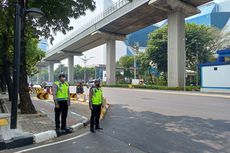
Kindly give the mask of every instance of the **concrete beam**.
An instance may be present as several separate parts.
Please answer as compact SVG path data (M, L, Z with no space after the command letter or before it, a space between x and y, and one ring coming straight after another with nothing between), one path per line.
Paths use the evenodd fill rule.
M185 62L186 58L185 47L185 14L181 11L172 11L172 12L168 14L168 86L171 87L183 87L185 83Z
M58 60L48 60L44 59L44 62L49 63L47 64L54 63L62 63Z
M106 44L106 83L109 85L116 84L116 76L115 78L116 70L116 65L115 58L116 60L115 44L115 40L111 40L113 39L109 40L108 40Z
M201 12L199 9L191 5L181 1L182 0L151 0L149 1L149 5L150 5L156 8L160 9L169 13L172 11L176 11L180 10L181 11L187 16L189 16L197 14Z
M72 55L73 56L69 56L68 59L68 79L69 83L74 83L74 56Z
M111 40L118 40L122 41L125 40L126 36L126 35L119 34L113 33L103 31L99 31L99 30L94 32L90 35L92 36L96 35L100 35L100 37L104 38L102 39Z
M72 56L70 55L75 56L82 56L83 54L78 52L66 50L63 50L57 53L62 54L64 54L68 56Z

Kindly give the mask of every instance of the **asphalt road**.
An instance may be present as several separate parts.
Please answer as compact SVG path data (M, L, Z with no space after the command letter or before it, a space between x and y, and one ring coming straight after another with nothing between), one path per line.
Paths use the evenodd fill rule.
M30 146L26 153L38 153L42 152L49 153L129 153L230 153L230 98L222 98L205 96L189 95L182 95L178 92L172 93L143 90L117 89L104 88L104 94L111 105L111 107L107 114L106 119L101 123L104 129L105 130L93 134L86 132L83 134L69 140L67 139L63 142L58 142L58 144L47 144L50 146L41 146L38 148L32 148L35 146Z

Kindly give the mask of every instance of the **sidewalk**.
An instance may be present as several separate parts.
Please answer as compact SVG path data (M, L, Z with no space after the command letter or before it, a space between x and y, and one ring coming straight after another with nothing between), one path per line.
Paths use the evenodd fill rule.
M23 139L25 139L31 142L35 141L36 143L44 141L46 141L57 136L56 132L54 130L55 126L54 109L54 105L52 101L50 100L43 101L38 99L34 97L31 97L34 105L35 107L38 112L37 114L31 114L27 115L18 113L18 125L17 129L13 130L10 129L10 125L9 124L5 126L0 126L0 151L1 149L10 148L4 142L11 142L20 138L24 141L22 144L27 145ZM67 126L70 126L75 129L78 129L86 124L86 122L88 123L89 112L87 104L79 103L75 103L70 106L67 121ZM10 110L10 106L11 106L10 102L5 102L5 106ZM14 145L10 147L16 148L14 147L19 147L19 144ZM4 95L4 97L0 95L0 99L5 97ZM4 144L5 146L1 145ZM8 120L10 120L9 117Z

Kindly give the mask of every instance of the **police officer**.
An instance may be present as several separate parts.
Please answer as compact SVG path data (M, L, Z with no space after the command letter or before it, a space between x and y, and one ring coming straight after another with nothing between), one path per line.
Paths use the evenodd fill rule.
M59 77L59 81L56 81L53 85L53 97L55 105L55 121L56 131L59 132L68 132L69 130L66 125L66 121L68 112L68 106L70 106L70 96L69 87L69 83L65 81L65 76L64 74L60 74ZM61 130L60 127L60 114L61 116Z
M102 89L100 85L100 80L95 80L94 84L96 85L90 88L89 99L89 107L91 111L90 126L90 131L93 133L95 133L95 129L98 130L102 130L102 129L99 124L100 115L101 111L101 107L103 102L103 94Z

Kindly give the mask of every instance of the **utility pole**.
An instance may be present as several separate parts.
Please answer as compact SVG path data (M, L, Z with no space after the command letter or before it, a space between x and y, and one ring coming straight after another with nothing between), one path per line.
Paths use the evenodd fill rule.
M93 57L86 58L88 57L84 56L84 57L80 59L84 62L84 83L86 83L86 65L89 60L93 58Z
M135 42L133 46L134 62L134 79L136 79L137 74L137 70L136 59L136 55L138 55L139 49L139 43L137 42Z
M17 117L18 99L19 85L20 65L21 61L20 60L21 39L22 18L26 16L28 14L32 15L34 17L39 18L43 16L44 14L42 11L36 8L32 8L28 9L24 8L24 6L21 6L19 2L17 0L15 4L15 8L14 29L14 48L13 67L13 85L12 94L11 113L11 117L10 128L12 129L16 129L17 127Z

